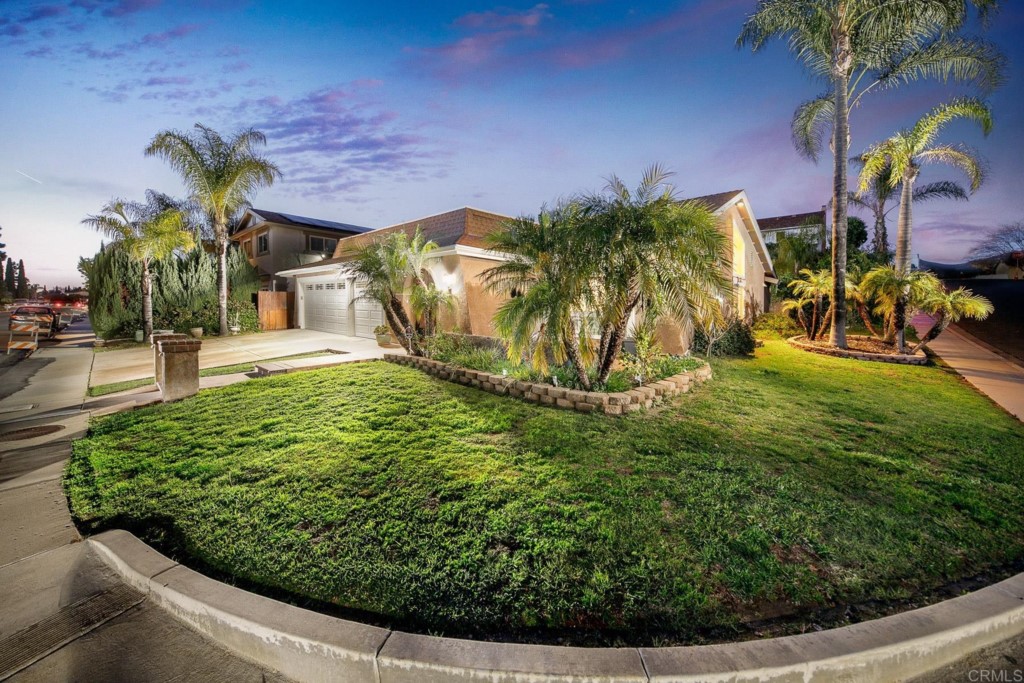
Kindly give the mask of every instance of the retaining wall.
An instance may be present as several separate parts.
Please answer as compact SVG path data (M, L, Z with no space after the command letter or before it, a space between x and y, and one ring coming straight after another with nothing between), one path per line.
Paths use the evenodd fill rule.
M596 412L612 415L620 415L651 407L664 398L688 392L693 384L709 380L713 374L708 364L694 370L682 373L624 392L609 393L601 392L590 392L519 380L506 376L454 366L437 360L421 357L392 354L384 354L385 361L419 368L437 378L473 387L497 395L506 395L529 402L587 413Z

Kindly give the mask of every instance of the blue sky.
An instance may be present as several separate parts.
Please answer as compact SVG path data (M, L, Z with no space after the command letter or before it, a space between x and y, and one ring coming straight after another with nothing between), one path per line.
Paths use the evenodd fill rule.
M25 259L31 280L46 285L75 284L77 257L94 253L101 238L78 223L112 197L141 198L148 187L180 195L179 180L159 161L141 153L156 131L202 122L224 132L255 125L269 136L267 154L284 170L284 180L255 198L258 207L377 227L467 205L512 215L534 212L544 203L577 190L598 189L612 172L634 183L643 168L656 160L677 172L676 184L684 197L743 187L760 217L818 209L830 198L830 158L815 165L797 156L789 139L789 120L796 105L822 91L778 45L756 56L733 45L754 0L701 0L631 3L595 0L539 3L423 2L366 3L120 0L5 0L0 6L0 64L4 96L0 145L0 237L13 257ZM945 139L974 145L989 162L990 180L968 203L941 202L917 207L914 251L931 260L958 261L986 229L1024 218L1024 194L1020 189L1024 144L1024 93L1020 77L1024 9L1007 5L983 35L1000 45L1010 60L1009 82L989 98L997 119L994 132L986 139L964 122L948 127ZM920 84L870 97L853 115L853 149L863 149L964 88ZM960 179L953 170L928 169L921 180Z

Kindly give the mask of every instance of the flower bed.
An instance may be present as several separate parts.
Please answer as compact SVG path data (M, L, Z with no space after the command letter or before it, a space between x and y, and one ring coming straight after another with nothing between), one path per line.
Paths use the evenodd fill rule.
M688 392L693 384L705 381L712 376L711 367L706 364L691 371L687 371L623 392L591 392L516 379L512 377L464 368L428 358L384 353L384 360L398 364L416 367L438 378L473 387L498 395L506 395L530 402L588 413L598 412L610 415L628 414L644 408L649 408L666 397Z
M831 356L878 362L913 365L926 365L929 360L922 350L914 354L880 353L854 348L842 349L818 343L807 341L806 336L801 335L792 337L787 340L790 345L803 350ZM854 335L849 335L848 344L856 344L859 340L865 347L878 348L878 343L874 338Z

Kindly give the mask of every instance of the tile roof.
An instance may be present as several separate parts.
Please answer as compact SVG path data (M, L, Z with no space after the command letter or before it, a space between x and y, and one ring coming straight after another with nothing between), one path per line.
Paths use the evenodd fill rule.
M758 219L758 225L763 233L774 232L803 227L817 227L825 225L825 210L819 210L819 211Z

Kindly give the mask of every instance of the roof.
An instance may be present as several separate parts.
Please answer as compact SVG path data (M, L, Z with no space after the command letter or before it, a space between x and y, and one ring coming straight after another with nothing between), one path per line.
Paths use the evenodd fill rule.
M743 191L739 189L725 192L689 198L683 201L697 202L701 203L708 207L710 210L715 211L721 208L727 204Z
M250 208L243 216L239 223L239 228L234 234L239 234L260 223L260 221L253 221L247 224L249 218L253 216L275 224L300 228L310 228L330 232L342 233L346 236L356 233L370 232L372 228L337 222L254 208Z
M825 218L825 211L823 209L818 211L764 218L758 219L758 224L762 233L774 232L806 227L817 227L826 225Z

